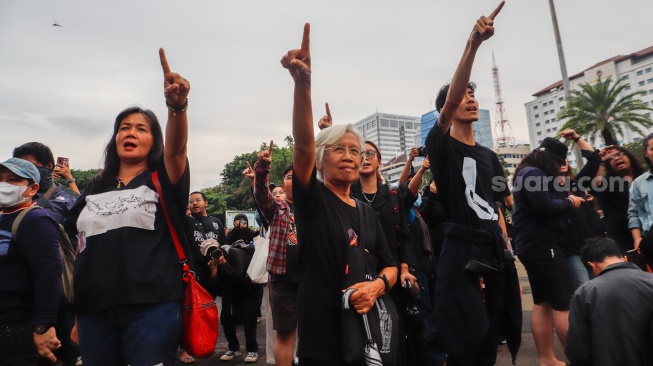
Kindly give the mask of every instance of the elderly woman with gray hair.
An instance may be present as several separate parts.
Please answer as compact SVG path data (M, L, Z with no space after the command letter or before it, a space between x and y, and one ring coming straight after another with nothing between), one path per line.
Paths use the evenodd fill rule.
M298 295L299 355L301 365L340 365L344 363L342 348L341 304L346 263L346 254L349 241L348 230L352 229L360 236L361 230L376 232L376 240L362 243L378 260L377 268L379 276L376 280L357 283L350 287L357 290L351 295L350 301L357 312L363 314L369 311L378 297L382 295L395 283L397 276L397 267L386 244L382 229L370 207L350 198L350 185L358 179L363 157L364 142L360 133L350 124L331 127L322 131L314 138L311 92L311 79L309 39L310 26L305 24L301 49L289 51L281 60L282 65L289 71L294 81L293 133L295 141L294 158L293 193L300 254L300 279ZM365 215L359 217L359 204L365 210ZM363 223L361 217L375 218L370 225L367 219Z

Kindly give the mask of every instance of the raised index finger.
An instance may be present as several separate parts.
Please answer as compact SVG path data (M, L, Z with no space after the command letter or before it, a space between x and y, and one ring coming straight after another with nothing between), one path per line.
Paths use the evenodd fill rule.
M164 75L169 73L171 72L168 64L164 49L160 47L159 51L160 61L164 74Z
M303 36L302 40L301 49L302 51L309 52L310 50L310 25L309 23L305 23Z
M505 3L505 1L501 1L501 2L495 10L490 14L489 18L493 20L499 13L503 7Z
M268 152L270 157L272 156L273 146L273 140L271 140L269 146Z
M327 116L330 118L331 118L331 114L328 102L326 104L325 102L326 112Z

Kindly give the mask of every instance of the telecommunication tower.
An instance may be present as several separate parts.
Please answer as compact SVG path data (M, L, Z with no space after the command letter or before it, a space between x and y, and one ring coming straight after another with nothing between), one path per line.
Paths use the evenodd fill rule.
M499 77L499 70L494 57L494 52L492 52L493 65L492 70L496 102L496 112L494 130L496 138L496 147L503 147L510 146L515 144L515 140L512 134L510 123L507 118L502 97L501 87Z

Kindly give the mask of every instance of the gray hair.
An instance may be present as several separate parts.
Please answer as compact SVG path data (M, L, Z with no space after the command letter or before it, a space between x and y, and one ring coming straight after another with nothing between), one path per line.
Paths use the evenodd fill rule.
M318 134L316 138L315 154L316 160L316 165L322 165L324 156L325 148L328 146L336 144L342 140L348 132L353 133L359 141L360 150L363 151L365 144L362 133L351 124L347 124L343 125L337 125L321 130ZM317 169L317 180L323 181L322 169Z

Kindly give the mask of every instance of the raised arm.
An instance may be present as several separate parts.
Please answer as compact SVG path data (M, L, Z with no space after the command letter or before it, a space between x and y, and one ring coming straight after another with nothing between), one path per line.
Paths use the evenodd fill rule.
M186 111L188 107L188 96L190 88L189 82L178 74L171 72L164 50L161 47L159 51L160 60L164 76L164 93L168 110L168 118L165 133L164 162L169 179L173 186L177 186L180 181L186 167L187 142L188 134L188 123Z
M262 215L267 222L271 222L277 211L277 204L269 189L269 175L272 158L273 145L273 141L270 141L269 148L258 153L257 160L254 166L255 177L254 188L254 199Z
M448 131L455 111L464 98L468 86L473 65L476 53L482 42L490 38L494 33L494 19L501 10L504 5L505 1L502 1L489 17L481 16L477 21L467 42L462 56L454 75L443 107L440 113L438 123L441 133Z
M420 168L411 181L408 185L408 189L414 196L418 196L419 189L422 183L424 174L430 167L429 161L428 157L424 159Z
M326 104L325 102L326 113L318 122L318 128L321 130L331 127L333 123L331 114L328 102Z
M399 178L398 185L400 185L404 182L408 180L410 173L411 167L415 157L419 156L419 152L418 148L414 147L413 147L408 155L406 164L404 166L401 173Z
M310 46L310 24L306 23L304 27L304 32L300 49L291 50L280 60L284 68L288 69L294 81L293 126L293 135L295 142L293 160L293 173L302 186L308 186L315 163L315 140L313 122L311 91L311 69Z

